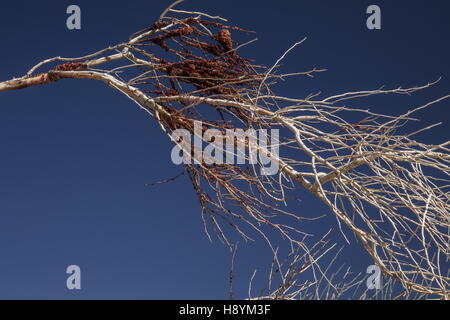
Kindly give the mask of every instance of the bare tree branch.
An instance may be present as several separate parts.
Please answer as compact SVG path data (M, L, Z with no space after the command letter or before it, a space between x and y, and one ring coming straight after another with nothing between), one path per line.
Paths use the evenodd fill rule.
M256 169L260 164L246 166L202 162L186 164L186 170L200 202L205 229L212 224L220 240L230 245L224 226L230 226L245 239L251 239L250 231L257 232L267 241L275 255L277 251L271 244L264 228L269 227L276 230L303 254L294 256L294 265L304 258L302 268L281 273L281 284L269 297L299 297L299 291L291 295L287 293L295 284L295 278L309 268L323 282L332 284L317 262L329 249L323 239L311 246L307 245L308 232L299 229L298 222L305 218L282 209L286 203L285 190L294 189L299 185L322 201L338 219L339 226L351 231L386 276L398 281L406 290L450 299L448 268L450 235L449 181L450 167L449 140L432 146L412 139L414 132L408 135L397 133L416 113L450 97L445 96L398 116L378 114L357 106L357 98L382 94L411 94L434 84L411 88L349 92L324 98L314 95L302 98L281 97L272 92L271 84L288 76L312 75L325 70L315 69L307 72L283 74L278 73L278 65L291 48L270 69L254 65L238 54L239 44L234 41L233 33L249 31L225 24L226 19L197 12L174 10L172 4L155 24L134 34L128 41L79 58L51 58L38 63L25 76L1 82L0 91L22 89L70 78L98 80L127 96L156 121L172 142L188 153L187 145L173 139L171 133L181 128L195 135L195 121L202 121L202 130L216 129L222 132L228 129L258 129L279 128L283 134L277 143L282 150L290 148L289 158L274 154L259 143L245 145L268 154L280 169L276 176L261 176ZM107 68L110 61L122 62L121 67ZM278 222L281 215L290 218L290 223ZM181 14L187 18L168 17L168 13ZM211 116L208 108L216 112L217 118ZM345 119L356 118L360 120L350 122ZM44 72L36 74L37 70L45 68Z

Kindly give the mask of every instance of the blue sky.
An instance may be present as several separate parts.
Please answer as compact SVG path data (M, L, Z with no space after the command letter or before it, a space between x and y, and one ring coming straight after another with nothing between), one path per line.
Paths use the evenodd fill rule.
M171 145L156 124L125 97L101 83L87 80L65 80L46 86L35 87L20 91L0 93L0 299L222 299L228 296L229 251L219 241L209 242L203 231L198 202L187 178L150 188L144 184L174 176L182 170L170 162ZM241 50L241 55L253 58L257 64L271 65L294 43L307 36L307 41L290 53L284 62L283 70L291 72L308 70L314 67L329 69L313 79L290 80L275 87L281 94L298 97L320 91L327 95L348 91L421 85L442 78L435 86L408 97L379 97L367 100L377 112L398 114L432 99L448 94L450 87L450 44L448 40L450 4L446 1L287 1L220 1L188 0L179 7L221 15L233 24L256 31L259 41ZM125 40L129 35L153 23L170 2L164 1L43 1L36 2L5 2L0 13L2 48L0 52L0 80L23 75L36 61L55 56L81 56ZM269 250L262 242L248 243L241 241L237 252L235 288L237 297L246 297L248 284L254 269L258 269L256 284L261 283L271 259ZM425 142L438 143L448 140L450 103L446 101L419 115L424 119L410 128L443 121L443 125L419 137ZM356 272L364 272L370 262L359 247L355 245L342 253L342 261L351 265ZM329 213L319 202L299 190L302 201L291 208L293 212ZM66 7L72 4L80 5L82 12L82 30L73 31L66 29ZM366 7L377 3L382 9L382 30L371 31L366 28ZM82 269L82 290L69 291L66 287L66 268L74 263ZM308 232L319 233L329 225L308 226ZM344 244L337 231L336 238Z

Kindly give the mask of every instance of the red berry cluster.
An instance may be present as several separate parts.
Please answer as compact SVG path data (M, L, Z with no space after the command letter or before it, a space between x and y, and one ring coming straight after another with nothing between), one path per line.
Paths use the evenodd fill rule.
M74 71L83 69L87 68L87 65L84 63L66 63L56 66L55 69L57 71Z

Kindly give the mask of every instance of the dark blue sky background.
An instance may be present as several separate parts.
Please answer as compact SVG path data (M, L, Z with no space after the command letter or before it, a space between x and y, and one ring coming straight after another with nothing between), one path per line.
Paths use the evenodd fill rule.
M35 87L22 91L0 93L0 298L76 299L80 298L123 299L215 299L228 298L229 252L216 240L211 244L203 232L198 202L187 178L181 178L171 183L149 188L144 184L177 175L181 169L170 162L170 144L157 125L125 97L101 83L87 80L66 80L46 86ZM434 87L407 97L380 97L364 101L363 106L369 102L377 112L399 113L450 92L450 18L450 3L444 0L418 1L287 1L216 1L190 0L178 7L217 14L229 19L232 24L256 31L259 41L241 50L241 54L255 59L257 64L272 65L286 49L306 36L308 40L285 59L284 72L304 71L316 67L329 69L314 79L291 80L276 87L282 95L301 97L320 91L328 95L348 91L421 85L443 77ZM55 56L81 56L125 40L129 35L153 23L170 1L51 1L4 2L0 11L0 80L23 75L36 61ZM254 269L258 269L256 283L262 282L270 260L270 254L263 242L245 243L241 241L236 259L236 296L246 297L248 283ZM411 128L442 121L443 125L420 138L427 142L440 143L449 139L450 102L446 101L420 114L424 120ZM358 246L344 252L341 258L357 272L365 272L369 262ZM317 215L328 212L319 202L299 192L303 201L290 209L296 212ZM366 28L366 7L376 3L382 8L382 30L372 32ZM66 28L66 7L71 4L80 5L82 12L82 30L72 32ZM66 290L66 267L72 264L80 265L82 272L82 291ZM318 233L327 226L313 227L306 231Z

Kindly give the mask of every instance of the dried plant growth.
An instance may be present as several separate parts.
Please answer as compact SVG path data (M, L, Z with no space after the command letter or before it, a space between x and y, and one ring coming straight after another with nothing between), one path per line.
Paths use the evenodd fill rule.
M380 94L410 94L432 84L414 88L353 92L327 97L313 95L303 98L290 98L276 95L271 89L271 84L288 76L312 76L321 70L316 69L301 73L277 74L279 60L272 68L264 68L239 55L239 48L252 42L240 44L234 40L239 36L251 36L251 32L228 24L225 19L197 12L188 12L169 8L155 24L136 33L127 41L83 57L71 58L56 57L39 63L24 76L0 83L0 91L19 89L67 78L84 78L102 81L127 96L152 117L170 138L174 129L185 129L194 134L194 120L202 121L204 130L213 128L222 131L232 128L278 128L282 134L278 144L284 157L265 151L280 168L276 176L260 176L257 165L209 164L204 161L187 164L185 168L200 202L206 232L213 229L222 241L230 243L225 228L232 227L247 240L251 229L259 233L270 243L265 231L268 226L275 229L302 253L295 256L293 265L302 261L301 267L281 275L281 285L269 296L273 298L289 298L288 290L293 290L293 278L305 270L318 267L317 261L330 247L322 240L311 247L307 246L308 230L300 230L298 222L305 218L285 210L286 190L302 187L327 205L336 218L344 236L350 230L387 277L399 282L407 292L413 291L450 299L448 267L450 235L449 184L449 142L431 146L414 140L414 134L400 134L398 129L413 118L414 113L449 97L443 97L399 116L383 115L349 105L357 98ZM281 216L289 217L282 223L277 219ZM115 66L107 68L113 61Z

